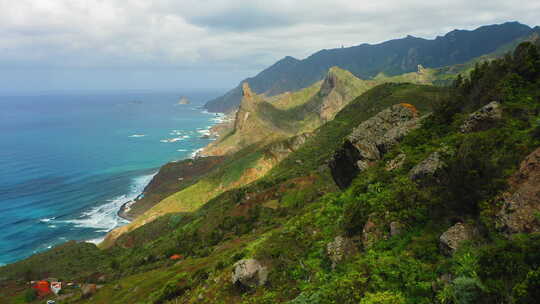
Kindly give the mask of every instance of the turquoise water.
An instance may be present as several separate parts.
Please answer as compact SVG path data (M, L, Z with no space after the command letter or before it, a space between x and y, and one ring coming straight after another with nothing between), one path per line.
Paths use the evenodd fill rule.
M97 242L110 230L127 222L115 215L121 205L139 194L157 171L160 166L167 162L187 158L195 151L208 144L210 140L201 137L220 117L201 110L202 103L221 93L216 91L187 92L72 94L36 96L0 96L0 218L0 263L10 263L68 240L88 240ZM176 105L181 95L185 95L193 102L189 105Z

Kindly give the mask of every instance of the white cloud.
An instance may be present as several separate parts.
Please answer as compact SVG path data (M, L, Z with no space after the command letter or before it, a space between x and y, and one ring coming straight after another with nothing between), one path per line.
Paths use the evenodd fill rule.
M471 29L481 25L515 20L534 26L540 10L539 1L474 1L456 0L452 1L398 0L361 1L341 0L306 0L302 1L280 0L267 1L257 0L154 0L0 0L0 67L125 68L184 68L204 70L260 69L287 55L302 58L320 49L354 45L366 42L372 43L410 35L432 38L455 28Z

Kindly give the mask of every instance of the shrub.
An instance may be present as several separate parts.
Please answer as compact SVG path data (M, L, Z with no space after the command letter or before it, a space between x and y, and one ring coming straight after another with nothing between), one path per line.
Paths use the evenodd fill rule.
M26 303L29 303L35 301L37 299L37 295L35 290L33 289L27 289L24 294L24 299Z
M529 303L534 303L540 299L540 268L538 269L529 271L524 281L516 285L513 290L513 294L515 299L516 299L516 303L522 304Z
M399 293L397 293L389 291L383 291L385 292L367 293L365 295L360 302L360 304L403 304L406 302L404 296Z

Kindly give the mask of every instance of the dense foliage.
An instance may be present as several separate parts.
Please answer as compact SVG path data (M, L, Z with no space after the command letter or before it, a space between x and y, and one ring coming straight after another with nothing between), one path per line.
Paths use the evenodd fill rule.
M92 298L92 303L240 303L386 303L390 304L419 303L535 303L540 289L540 235L520 234L510 238L502 235L494 223L494 216L500 208L497 196L508 188L507 181L524 157L540 145L540 48L530 43L523 43L511 54L501 59L478 65L470 75L460 76L451 89L405 84L388 84L377 87L363 94L317 131L300 150L293 153L258 182L228 191L216 197L196 212L164 216L123 236L115 246L98 255L92 250L72 254L65 262L87 256L86 263L101 273L107 274L110 282ZM422 113L433 111L420 128L412 132L380 161L361 173L347 190L338 192L324 163L355 126L390 105L401 102L413 103ZM268 284L251 290L239 289L231 283L230 276L234 263L242 258L255 258L269 268ZM469 114L494 100L502 104L503 116L491 129L468 133L460 132L460 127ZM456 222L468 223L478 228L478 235L452 255L444 255L439 248L439 236ZM437 182L417 183L408 178L410 170L437 150L446 164ZM340 263L334 265L327 254L327 245L337 236L346 236L354 242L354 250ZM71 272L60 272L59 267L42 268L51 274L76 279L92 271L78 264L72 264ZM400 153L407 156L401 168L390 171L384 167ZM35 259L11 266L19 276L24 275L25 266ZM398 223L402 233L390 234L390 225ZM184 258L177 262L168 258L174 254L181 254ZM368 221L373 228L366 238L365 228ZM69 301L80 303L86 301L76 297Z

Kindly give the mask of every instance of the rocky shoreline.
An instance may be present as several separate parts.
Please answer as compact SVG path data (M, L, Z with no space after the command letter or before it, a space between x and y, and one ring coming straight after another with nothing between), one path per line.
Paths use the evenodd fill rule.
M196 157L174 162L170 162L162 166L146 187L144 188L143 192L134 199L123 204L117 212L117 215L125 220L132 221L167 197L197 182L199 178L221 163L226 158L221 156L212 156L208 157Z

